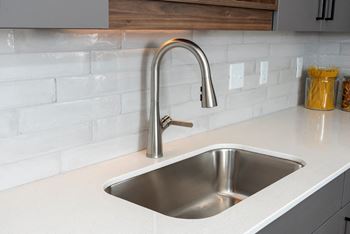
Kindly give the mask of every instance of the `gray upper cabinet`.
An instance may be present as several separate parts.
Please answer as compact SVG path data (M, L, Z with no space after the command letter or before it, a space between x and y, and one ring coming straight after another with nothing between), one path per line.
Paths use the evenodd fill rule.
M350 32L350 0L279 0L278 9L275 13L274 20L274 30L283 31L322 31L327 32L331 31L336 32Z
M0 0L0 28L108 28L108 0Z
M320 9L320 0L279 0L278 5L278 9L275 14L274 21L274 29L282 31L319 31L321 28L321 21L316 19L318 16Z
M350 31L350 0L330 0L328 1L328 5L326 8L326 14L325 19L322 23L322 31L333 31L335 32Z

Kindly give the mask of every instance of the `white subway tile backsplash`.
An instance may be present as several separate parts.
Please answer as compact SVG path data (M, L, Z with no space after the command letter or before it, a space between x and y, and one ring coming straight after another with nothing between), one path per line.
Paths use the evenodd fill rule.
M144 71L147 69L149 69L154 55L154 49L131 49L129 50L107 50L93 51L91 61L92 59L92 73L96 74L114 72L137 71Z
M4 80L29 79L36 79L53 77L88 74L90 70L89 61L89 52L58 52L56 53L41 53L19 54L0 54L0 81Z
M270 99L278 97L286 96L286 94L291 94L298 93L298 91L299 87L297 82L295 81L296 82L292 82L275 85L268 87L267 93L267 97Z
M275 99L270 99L266 102L263 104L262 108L262 112L263 114L267 114L285 109L289 108L290 107L289 100L287 96L282 96L284 97L273 98Z
M69 150L63 151L61 155L62 167L62 171L67 171L75 169L120 156L126 154L137 151L144 148L146 144L147 132L140 132L142 133L131 135L125 136L98 143L86 145Z
M58 102L70 101L79 99L88 98L104 95L107 93L117 92L119 89L120 91L119 84L118 74L114 73L99 75L94 75L73 77L69 77L61 78L57 79L57 98Z
M348 43L344 43L340 45L341 44L334 44L340 47L341 48L340 51L341 55L350 55L350 42ZM334 49L336 48L332 48L332 50L328 52L330 52L335 51L332 54L337 54L339 53L339 49L338 51L336 50ZM331 53L327 53L329 54Z
M51 176L56 175L60 173L60 162L59 153L52 153L40 156L35 158L17 162L16 163L8 164L0 166L0 190L4 190L9 188L23 184Z
M269 54L269 44L240 44L238 45L233 45L229 46L228 51L228 58L229 62L249 60L253 58L257 59L258 58L267 57Z
M173 38L179 38L192 39L192 31L181 30L177 31L171 31L161 30L163 31L155 30L126 30L124 33L123 37L122 48L124 49L128 49L151 48L157 48L159 47L166 41Z
M94 140L98 141L107 140L113 138L120 137L124 135L134 134L147 129L147 121L148 117L146 112L145 111L141 112L137 112L126 114L124 114L112 117L101 119L95 120L93 126L93 130Z
M63 127L69 125L91 121L94 119L117 115L121 110L121 103L119 94L112 96L108 96L80 101L61 103L50 105L46 105L29 108L24 108L19 110L19 131L23 133L48 129L59 127Z
M276 57L282 57L295 56L299 56L304 54L305 45L303 44L272 44L271 47L270 51L270 55Z
M67 51L75 51L97 49L119 49L121 46L121 31L113 30L98 30L100 31L92 30L53 30L31 29L23 29L21 30L15 30L16 50L18 52L44 52Z
M227 97L227 108L230 109L235 109L254 105L260 103L264 102L267 96L267 92L266 88L257 88L259 89L255 89L238 93L229 94Z
M286 37L285 32L280 32L272 33L268 31L267 32L255 31L247 31L243 33L243 43L267 43L265 42L272 43L280 43L284 41L282 40Z
M151 64L157 48L164 41L174 37L191 39L202 47L210 62L214 86L218 100L218 108L203 109L199 100L201 81L200 69L194 55L186 50L180 48L167 53L162 61L160 72L160 98L161 114L170 114L175 119L193 121L195 125L192 129L171 127L163 134L165 142L241 121L297 105L302 99L303 79L296 79L295 61L298 56L303 57L305 66L313 64L341 66L343 73L350 69L349 34L326 34L282 32L204 31L187 31L89 30L0 30L0 149L2 153L0 157L0 190L109 159L145 148L147 136L147 122L149 115L149 96ZM241 89L229 90L230 63L244 63L245 82ZM267 84L259 85L260 62L266 60L269 64Z
M14 136L17 134L18 130L18 116L16 112L17 111L0 111L0 138L2 138Z
M253 108L251 107L246 107L248 108L243 108L231 110L223 111L225 112L220 112L214 115L210 116L210 129L214 129L239 122L253 118Z
M55 81L52 79L47 79L45 80L22 81L16 82L0 82L0 109L4 109L11 108L27 106L44 104L48 103L52 103L56 100L55 85Z
M21 135L9 138L0 139L0 148L2 152L0 159L0 165L5 164L11 163L26 159L42 154L46 152L57 151L77 146L91 142L91 129L90 124L78 124L80 125L67 126L63 128L59 128L46 131L37 132L37 133Z
M234 44L238 44L242 43L243 39L243 32L237 31L217 31L219 30L211 31L199 31L195 30L193 33L193 40L201 46L205 46L209 45L211 46L218 45L220 46Z

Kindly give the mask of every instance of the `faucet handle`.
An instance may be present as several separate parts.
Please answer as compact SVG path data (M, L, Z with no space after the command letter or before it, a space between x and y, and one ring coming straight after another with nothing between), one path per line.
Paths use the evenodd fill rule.
M191 128L193 127L193 123L184 121L174 120L168 115L165 115L161 120L161 125L163 130L167 129L170 125L179 126L184 127Z

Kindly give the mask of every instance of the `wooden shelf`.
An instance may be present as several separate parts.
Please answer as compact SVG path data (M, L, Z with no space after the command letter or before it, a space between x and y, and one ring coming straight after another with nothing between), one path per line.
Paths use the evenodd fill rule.
M109 18L110 28L121 29L209 29L232 30L272 30L273 15L273 11L269 9L257 9L257 6L263 2L272 2L272 0L253 0L249 1L227 0L221 0L217 1L215 6L213 0L200 1L196 0L165 0L110 0L109 8L110 14ZM223 6L223 2L237 3L242 1L241 5ZM248 3L252 5L255 3L255 7L248 8L243 6Z

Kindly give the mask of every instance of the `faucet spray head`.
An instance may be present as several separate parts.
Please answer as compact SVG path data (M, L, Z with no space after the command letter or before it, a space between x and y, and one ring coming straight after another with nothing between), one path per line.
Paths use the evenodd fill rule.
M203 84L202 84L200 97L202 108L212 108L217 106L217 101L215 93L215 91L212 84L210 72L209 75L207 77L203 77Z

